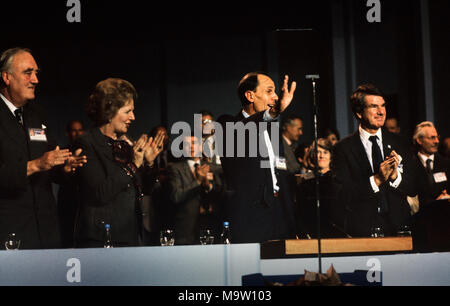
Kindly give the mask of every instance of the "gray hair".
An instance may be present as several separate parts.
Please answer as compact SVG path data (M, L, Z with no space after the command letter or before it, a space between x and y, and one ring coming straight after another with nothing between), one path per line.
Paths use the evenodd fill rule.
M417 139L422 137L424 136L424 132L423 131L425 127L435 128L433 123L429 121L425 121L417 125L415 128L413 136L413 143L416 144L417 144Z
M5 71L7 72L11 72L11 66L14 56L19 53L26 52L32 54L31 50L27 48L16 47L14 48L8 49L1 53L0 58L0 74ZM3 78L0 77L0 85L4 85Z

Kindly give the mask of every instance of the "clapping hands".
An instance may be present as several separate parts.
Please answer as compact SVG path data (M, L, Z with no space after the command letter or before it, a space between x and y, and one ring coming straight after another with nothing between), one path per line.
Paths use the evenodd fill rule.
M394 151L392 151L390 155L387 157L385 159L380 165L379 171L375 176L375 180L378 186L387 181L388 180L394 181L397 179L398 175L398 167L401 161L401 157Z
M163 148L164 140L164 132L158 131L155 137L149 137L145 134L141 135L141 137L137 140L133 146L134 157L133 161L138 168L142 166L144 159L149 165L153 165L154 161L158 155L162 152Z

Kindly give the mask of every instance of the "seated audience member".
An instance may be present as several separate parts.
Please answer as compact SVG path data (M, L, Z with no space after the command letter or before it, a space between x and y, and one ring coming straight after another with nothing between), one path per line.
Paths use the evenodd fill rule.
M340 135L337 129L333 128L328 128L324 130L323 138L326 138L331 144L333 147L340 139Z
M433 201L447 196L447 192L450 191L448 179L449 175L449 165L450 161L441 156L438 152L439 142L439 136L435 127L432 122L421 122L416 126L413 137L413 142L416 147L417 153L413 160L415 164L415 170L416 186L419 197L419 205L423 207Z
M62 246L64 248L72 248L74 243L74 228L78 202L78 195L79 191L76 182L75 177L71 176L66 183L60 185L57 197L57 205L60 227ZM74 153L74 143L77 138L81 136L84 132L83 124L78 120L71 120L67 125L66 130L66 134L68 141L67 149Z
M284 119L282 123L282 132L281 136L284 150L284 156L286 160L287 171L291 174L300 173L301 168L300 164L296 158L294 153L298 143L299 138L303 135L303 124L301 119L297 116L292 115Z
M105 224L110 224L113 247L141 245L141 235L142 218L139 202L142 198L142 183L144 167L152 167L157 156L162 150L163 137L161 133L153 139L144 134L131 146L128 141L122 140L135 118L134 113L134 106L137 96L136 90L132 84L125 80L114 78L109 78L98 83L89 97L86 110L95 127L85 133L76 140L75 148L82 148L89 162L78 173L78 180L80 191L80 209L76 227L76 247L103 247L105 240Z
M169 197L174 206L174 218L175 244L180 245L199 244L199 232L200 228L211 228L217 235L220 229L221 214L219 205L221 202L225 188L220 166L209 163L201 158L200 142L198 138L192 135L185 137L183 144L184 154L185 159L169 164L168 169L168 189Z
M326 139L322 138L318 139L317 154L317 160L316 162L314 143L310 148L308 159L314 164L317 162L318 170L320 209L321 237L344 237L343 229L344 215L337 202L338 185L334 179L333 173L331 169L332 155L332 143ZM299 185L297 185L296 193L298 213L298 224L301 237L317 237L317 210L316 181L314 173L309 176L305 177Z
M401 129L400 128L399 123L397 119L398 118L390 117L392 118L387 118L384 126L386 129L388 131L395 134L400 134Z
M295 153L296 158L300 165L300 174L304 174L311 170L306 159L307 156L310 148L310 144L306 143L300 143L297 147L294 153Z

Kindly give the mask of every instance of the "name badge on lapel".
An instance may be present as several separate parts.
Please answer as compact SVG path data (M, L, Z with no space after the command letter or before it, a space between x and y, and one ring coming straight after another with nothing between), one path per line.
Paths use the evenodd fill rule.
M30 141L34 141L47 142L47 139L46 134L44 129L30 128L29 129L29 133Z
M434 173L433 176L434 176L434 180L437 184L438 183L447 181L447 178L445 172L441 172L437 173Z
M287 170L286 159L284 157L280 157L276 156L275 161L275 165L278 170Z

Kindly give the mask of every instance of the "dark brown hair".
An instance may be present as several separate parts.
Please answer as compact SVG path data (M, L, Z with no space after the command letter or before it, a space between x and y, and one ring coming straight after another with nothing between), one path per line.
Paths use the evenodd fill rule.
M385 97L381 90L377 88L377 87L370 83L365 83L367 84L362 84L357 87L357 88L352 94L350 98L351 106L353 112L356 118L358 118L356 114L362 114L363 111L365 107L365 97L369 95L380 96L384 98Z
M260 72L258 71L256 72L251 72L245 75L240 81L237 89L237 93L240 100L242 104L242 106L249 104L249 102L245 95L246 91L256 91L256 89L259 84L258 79L258 75L263 75L268 76L268 74L264 72Z
M117 113L120 108L126 105L130 100L135 101L137 98L137 93L133 85L129 82L125 80L116 78L109 78L99 82L89 97L86 107L86 111L90 119L94 122L96 126L101 126L107 124Z

